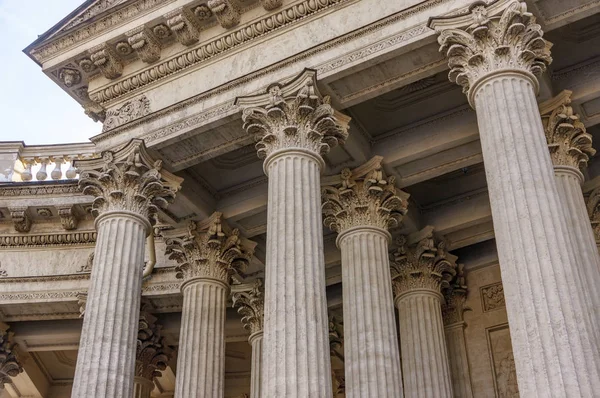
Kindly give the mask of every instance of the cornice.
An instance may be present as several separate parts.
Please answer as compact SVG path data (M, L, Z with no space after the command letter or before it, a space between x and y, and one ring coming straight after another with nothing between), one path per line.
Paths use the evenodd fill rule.
M74 232L60 233L34 234L20 235L0 235L0 248L44 247L51 246L91 245L95 244L97 235L95 231L72 231Z
M30 182L20 183L5 183L0 184L0 197L13 197L30 196L51 195L64 194L62 195L75 194L81 194L76 181L65 183L56 183L52 180L47 182L40 182L34 183Z

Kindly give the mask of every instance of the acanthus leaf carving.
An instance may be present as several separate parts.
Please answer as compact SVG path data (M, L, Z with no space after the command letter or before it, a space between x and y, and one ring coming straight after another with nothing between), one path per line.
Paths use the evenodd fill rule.
M422 230L409 236L401 235L396 238L395 243L396 248L392 254L392 258L390 262L392 283L395 299L399 299L402 295L415 290L428 290L441 295L443 288L447 288L456 273L455 257L447 252L445 241L439 239L434 236L432 227L427 227Z
M495 16L488 11L493 7L480 3L475 3L469 9L470 19L460 16L451 18L434 18L429 24L440 32L438 39L440 51L447 56L450 68L449 80L463 87L463 92L468 93L472 105L473 88L483 78L498 70L512 70L537 76L544 72L551 61L550 53L541 28L536 22L535 17L527 10L526 3L515 0L507 3ZM456 21L460 26L452 26L452 21Z
M230 0L210 0L206 3L208 7L216 17L221 26L226 29L231 28L239 24L241 16L239 8Z
M106 113L106 117L103 126L103 132L113 129L134 120L144 116L150 113L150 102L146 96L144 95L128 101L116 109L110 110Z
M562 93L540 105L540 109L545 133L553 164L556 166L568 166L579 170L586 167L590 157L597 153L592 146L592 136L587 132L583 123L579 120L579 116L575 114L571 105L570 91L564 90Z
M98 67L103 75L108 79L114 79L121 76L123 68L123 64L115 51L105 43L104 43L90 49L90 58L94 65Z
M230 229L223 219L221 213L215 212L210 218L202 223L190 221L187 232L182 235L166 239L166 253L169 259L177 260L176 277L185 281L198 278L216 279L229 285L231 276L238 270L244 271L252 257L255 244L241 237L238 229Z
M7 383L11 383L12 378L17 376L24 370L16 355L15 349L16 345L13 338L14 335L6 324L0 322L0 391L4 390L4 385Z
M189 10L185 8L179 8L168 13L164 16L167 20L167 24L174 34L177 41L184 45L189 46L195 44L199 39L199 26L193 13Z
M27 207L10 207L9 210L12 220L14 224L14 227L17 232L26 233L31 230L32 222L29 216Z
M59 207L58 212L60 218L62 227L66 230L73 230L77 228L78 223L79 219L77 215L74 211L73 205L66 207Z
M165 337L161 335L162 326L157 323L157 318L150 313L150 305L143 301L141 307L139 321L137 342L135 375L146 379L152 381L156 378L161 376L163 371L168 367L168 364L175 351L167 345Z
M182 179L162 169L162 161L152 159L148 153L142 140L135 139L116 152L104 151L100 159L92 159L74 160L75 165L80 171L79 186L84 195L89 195L95 197L92 206L92 215L97 216L108 211L129 211L139 215L153 223L159 208L165 208L173 199L180 186Z
M447 287L443 289L444 303L442 306L442 314L444 325L449 326L460 322L464 322L464 312L471 310L465 304L468 291L464 274L464 264L459 263L456 268L456 273L453 278L449 283Z
M144 26L141 26L126 33L128 43L137 54L143 62L152 63L160 59L161 45L150 29Z
M343 143L348 135L347 126L342 126L334 110L331 106L329 97L322 97L316 87L316 73L311 70L305 70L295 79L284 85L277 83L270 85L267 89L267 93L255 96L237 98L235 103L243 107L243 128L257 140L256 148L260 158L265 158L277 151L289 148L296 148L308 151L317 155L322 155L328 153L330 149L339 143Z
M366 226L378 227L386 230L400 226L403 216L407 213L408 199L409 195L395 187L395 177L386 175L381 163L382 158L376 157L366 164L353 170L347 169L342 170L339 183L323 187L323 202L324 224L332 230L340 233L353 227Z
M251 335L262 331L264 322L264 289L262 279L257 279L254 284L251 290L247 291L234 293L232 296L233 302L233 308L238 307L238 312L242 317L242 322L245 329L249 331Z

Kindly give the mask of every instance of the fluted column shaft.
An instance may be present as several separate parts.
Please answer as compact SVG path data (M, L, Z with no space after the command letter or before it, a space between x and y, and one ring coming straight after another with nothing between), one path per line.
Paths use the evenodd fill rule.
M154 383L146 378L139 376L134 376L134 387L133 398L150 398L152 391L154 388Z
M180 398L222 398L224 394L225 356L225 339L224 330L227 299L229 288L224 282L214 279L200 278L186 281L182 287L183 299L181 328L179 344L175 397Z
M453 397L444 330L441 311L441 294L433 291L424 289L420 290L414 289L396 297L396 303L400 316L400 337L402 357L402 369L404 380L404 393L406 398L419 397L429 397L433 398L446 397Z
M597 249L594 234L590 224L589 217L581 189L581 185L583 181L583 176L579 170L566 166L554 166L558 191L562 203L565 207L565 212L567 216L567 226L571 240L576 249L575 254L580 257L577 262L581 275L580 283L586 286L590 294L588 298L592 309L589 319L596 343L600 343L600 294L597 289L600 284L600 255Z
M249 339L252 348L251 379L250 398L261 398L261 385L262 363L263 331L252 334Z
M395 318L388 251L389 232L379 228L371 227L357 227L340 234L338 241L341 251L344 317L345 392L347 397L402 397L402 378Z
M589 323L590 305L585 299L591 294L582 282L582 276L574 255L575 248L570 239L564 210L559 195L534 93L533 76L523 73L503 71L489 76L472 89L478 121L504 289L520 393L523 397L594 396L600 389L600 379L597 368L598 349Z
M472 398L473 396L470 376L470 372L464 332L465 322L458 322L445 327L445 333L452 384L454 396L462 398Z
M264 397L330 397L332 393L328 335L328 327L325 288L323 241L320 204L320 158L308 151L296 150L285 150L268 158L265 167L269 178L268 199L267 243L265 293L265 308L262 388Z
M131 398L133 391L133 384L140 301L141 295L142 270L144 262L144 247L146 232L151 225L136 213L122 212L108 212L98 217L96 222L97 238L86 308L82 331L72 396L78 398L108 397L121 398Z

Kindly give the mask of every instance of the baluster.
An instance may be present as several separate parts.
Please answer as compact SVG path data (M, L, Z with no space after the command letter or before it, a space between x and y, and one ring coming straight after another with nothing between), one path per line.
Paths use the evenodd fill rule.
M63 157L59 157L55 158L54 157L50 157L50 162L54 162L55 166L51 173L51 178L54 180L60 180L62 176L62 172L61 167L64 162L64 158Z
M34 160L42 165L36 174L36 178L38 181L42 181L46 180L47 176L47 171L46 171L48 160L47 158L39 158L39 157Z
M24 169L25 170L21 173L21 177L22 181L31 181L33 177L31 169L33 164L36 161L32 159L31 160L27 160L23 158L20 159L23 165Z
M65 156L65 161L69 163L69 167L66 172L65 174L67 179L72 179L76 178L77 173L77 169L73 166L74 155L73 157L68 156L70 157Z

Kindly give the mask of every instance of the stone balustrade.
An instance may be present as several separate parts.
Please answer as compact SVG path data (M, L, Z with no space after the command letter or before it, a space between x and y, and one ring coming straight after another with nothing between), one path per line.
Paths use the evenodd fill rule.
M95 144L89 143L84 143L57 145L43 145L27 146L20 142L7 142L0 144L0 182L29 182L53 180L66 180L78 178L78 172L73 165L73 160L94 158L99 156L96 152Z

